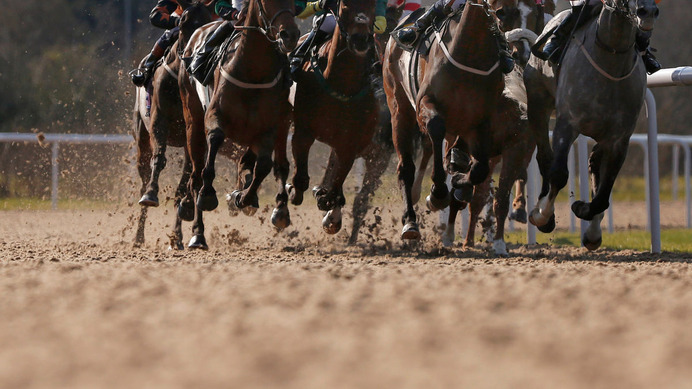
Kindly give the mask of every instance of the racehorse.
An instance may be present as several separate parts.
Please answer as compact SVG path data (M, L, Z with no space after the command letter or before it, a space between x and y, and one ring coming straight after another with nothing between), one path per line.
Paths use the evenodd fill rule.
M180 83L187 129L188 148L192 161L192 170L189 186L191 192L196 199L193 224L193 236L187 247L204 249L208 248L204 234L203 211L211 211L219 205L213 183L215 176L215 158L227 136L231 142L250 148L243 158L243 166L251 166L252 173L243 189L234 191L229 200L231 205L240 209L248 207L256 210L259 206L257 191L262 181L272 169L272 154L277 134L287 133L291 113L288 98L289 89L286 80L287 54L295 47L300 33L294 19L294 4L292 0L249 0L244 7L247 11L243 25L235 27L241 31L225 51L214 74L213 93L205 110L187 71L181 71ZM288 160L284 157L275 162L274 170L281 182L281 191L277 196L277 208L272 216L272 223L280 229L290 224L285 186L288 175ZM199 29L185 48L185 56L191 56L193 49L202 45L211 28Z
M469 204L470 216L467 234L464 241L464 247L474 247L475 232L480 213L490 199L494 199L492 212L488 212L484 226L492 227L493 215L496 223L493 235L488 238L492 241L495 255L508 256L504 239L504 225L508 212L509 197L512 183L516 183L511 218L526 223L526 217L524 188L527 168L536 145L533 135L528 129L526 113L526 92L523 84L522 71L530 54L530 47L536 42L538 28L544 28L541 22L535 22L553 16L545 12L552 12L554 5L550 0L541 7L533 0L527 5L527 0L491 0L490 4L500 19L500 27L504 31L517 64L514 71L505 77L505 89L493 116L491 125L493 137L493 157L490 163L492 172L497 164L503 161L498 187L492 197L490 192L491 178L474 187L473 198ZM442 238L444 246L452 246L455 236L454 230L457 212L468 205L452 197L449 216Z
M296 167L289 190L290 201L295 205L303 203L303 194L309 188L308 161L309 151L316 139L332 147L328 164L321 184L313 189L319 210L326 212L322 222L323 229L330 234L335 234L341 229L342 221L341 208L346 204L342 186L357 156L370 145L376 128L379 106L375 97L371 79L374 52L373 24L375 17L375 0L341 0L336 18L337 22L332 38L319 49L318 55L305 64L302 72L296 76L296 87L294 107L294 133L292 139L292 150Z
M635 48L636 30L651 31L659 11L654 0L604 0L599 16L576 31L564 52L558 74L551 65L532 56L524 76L528 98L528 116L531 130L535 133L538 143L538 162L543 181L539 201L528 217L542 232L551 232L555 227L554 205L555 199L568 180L567 158L570 147L580 133L597 141L589 158L592 193L592 202L575 201L570 208L578 218L590 221L588 228L582 237L582 243L589 251L598 248L602 241L600 223L607 208L613 185L626 156L630 139L643 103L646 86L645 68ZM553 133L553 148L551 153L548 132L548 122L552 109L556 109L556 123ZM544 31L551 31L564 16L564 12L548 24Z
M148 207L158 207L159 176L166 164L166 149L168 145L175 147L183 147L186 143L185 125L178 83L178 73L181 63L179 53L197 28L211 21L211 12L201 3L178 0L185 10L181 16L179 36L152 77L150 89L151 103L150 114L147 107L145 87L138 87L136 91L136 101L134 113L134 134L137 145L137 167L142 183L140 204L141 208L135 240L135 247L144 244L144 231ZM175 196L176 209L187 191L187 184L191 169L191 163L187 152L185 150L183 172ZM181 218L176 211L176 219L170 239L171 248L182 249Z
M390 40L385 54L384 73L384 85L388 103L392 116L393 140L399 158L398 179L403 191L406 209L402 218L403 228L401 238L407 240L421 238L413 205L412 190L415 172L413 139L419 130L428 135L433 151L433 186L427 200L428 209L439 210L449 206L450 196L446 184L446 173L443 166L442 143L446 139L450 145L455 144L458 138L465 143L474 159L469 172L453 176L454 187L468 190L485 180L489 173L489 158L492 141L489 125L497 101L501 95L504 82L499 67L497 47L492 31L495 21L487 2L476 3L469 0L460 15L458 11L442 31L436 32L436 39L427 57L421 56L419 64L413 72L419 75L409 78L409 62L410 54ZM413 91L416 83L420 84L418 92Z

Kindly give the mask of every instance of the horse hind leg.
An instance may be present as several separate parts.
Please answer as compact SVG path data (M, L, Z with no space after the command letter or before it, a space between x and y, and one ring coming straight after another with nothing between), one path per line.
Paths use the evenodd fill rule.
M218 200L215 189L213 187L213 182L215 178L215 161L217 154L225 139L225 134L220 128L216 128L209 131L207 137L208 150L205 165L202 171L202 179L203 183L198 195L197 202L197 207L204 211L211 211L217 208L218 204Z
M288 194L286 186L289 173L289 163L286 152L289 126L287 122L285 125L282 125L277 133L274 149L274 156L275 154L273 169L275 178L279 181L279 191L276 196L276 205L271 216L271 221L275 228L282 230L291 225L290 215L288 207Z
M191 196L188 196L188 183L191 175L192 165L187 148L184 151L184 158L183 171L177 188L175 197L176 217L173 230L169 236L170 245L169 246L169 250L183 250L184 246L182 242L183 237L182 230L182 221L184 220L189 221L194 220L194 206L195 205L185 199L189 200Z
M309 153L315 139L304 131L300 131L300 128L295 128L291 143L295 166L295 170L292 179L292 183L288 185L287 190L290 202L295 205L301 205L304 198L304 192L309 188L310 179L308 169L308 163Z
M137 167L138 173L142 182L142 186L140 190L140 196L142 196L146 191L148 180L151 174L151 167L150 162L152 157L151 142L150 144L149 134L140 117L136 117L136 124L138 133L137 140ZM148 209L145 205L140 208L140 214L138 220L138 225L134 241L134 247L140 247L143 245L145 240L144 231L146 223Z
M240 208L237 203L238 197L242 192L244 190L248 189L252 182L254 168L257 162L257 154L249 147L238 162L237 187L241 189L234 190L232 193L226 195L226 201L230 217L231 216L236 216L240 210L247 216L253 216L257 209L258 208L248 207Z
M139 204L144 206L159 207L159 202L158 196L159 188L159 181L160 175L167 163L166 154L168 137L169 133L168 129L169 124L157 118L161 116L155 111L152 115L152 119L151 126L153 134L151 138L153 146L153 155L151 159L151 175L145 192L139 202Z
M369 202L371 198L382 183L380 179L388 167L391 156L391 149L381 146L371 147L371 152L365 158L365 172L360 191L356 194L352 208L353 222L351 234L349 240L349 244L355 244L357 240L359 231L369 207Z
M423 142L422 146L423 150L420 161L419 165L416 171L414 182L412 190L413 202L417 204L420 199L422 190L422 185L428 165L433 153L432 145L429 138L423 138Z
M262 182L271 171L273 166L272 155L274 145L275 131L267 131L261 138L258 144L253 147L257 152L257 157L253 171L252 179L247 187L243 191L236 190L231 194L232 200L239 209L248 207L253 208L249 214L253 214L259 207L259 199L257 193Z
M356 156L354 150L350 150L351 145L348 145L349 149L348 151L335 152L335 163L333 167L328 188L325 195L317 197L318 207L322 210L328 210L322 224L326 232L330 234L336 234L342 228L342 214L341 209L345 204L345 197L343 191L343 184L354 163Z

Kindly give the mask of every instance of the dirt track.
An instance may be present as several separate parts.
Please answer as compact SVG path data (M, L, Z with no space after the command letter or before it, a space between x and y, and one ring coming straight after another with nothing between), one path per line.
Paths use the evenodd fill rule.
M511 259L494 259L483 249L441 251L427 228L428 240L416 249L402 248L395 236L399 224L384 212L382 229L356 247L346 247L343 237L325 238L319 228L317 212L293 213L297 227L273 238L270 227L244 216L232 220L222 211L210 215L207 223L210 252L169 252L163 247L170 217L162 209L152 210L144 249L132 249L131 209L106 212L0 212L0 387L208 387L383 388L445 387L610 388L692 387L692 255L654 255L628 251L587 253L581 249L543 246L531 248L513 247ZM183 229L189 239L188 223Z

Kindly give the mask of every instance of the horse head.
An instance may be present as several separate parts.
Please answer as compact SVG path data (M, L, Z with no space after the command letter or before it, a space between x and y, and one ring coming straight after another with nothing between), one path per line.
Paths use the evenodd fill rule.
M341 0L338 13L337 22L337 27L341 36L346 38L347 46L350 51L359 56L365 56L374 43L373 30L373 24L375 20L375 0Z
M201 1L186 2L181 0L179 2L184 8L180 21L180 33L181 43L186 43L187 41L192 35L196 29L212 21L212 14L207 5ZM182 44L181 48L185 46Z
M636 10L637 24L639 29L643 31L651 31L654 26L655 20L659 15L659 10L656 4L656 0L636 0Z
M269 40L276 43L282 52L287 53L293 50L297 45L300 33L295 21L295 6L293 0L251 0L250 3L256 3L256 10L248 10L248 17L255 19L248 23L254 23L261 27L266 32L265 34Z
M501 30L506 31L521 27L521 14L518 6L519 0L489 0L488 2L491 8L494 10L499 22L498 24Z

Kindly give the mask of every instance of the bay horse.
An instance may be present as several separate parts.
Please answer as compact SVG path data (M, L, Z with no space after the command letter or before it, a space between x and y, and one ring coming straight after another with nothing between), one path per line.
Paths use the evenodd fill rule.
M289 190L289 198L294 205L302 205L304 192L309 188L308 161L309 151L316 139L332 147L328 164L321 184L313 189L318 208L326 213L321 225L328 234L335 234L341 229L342 221L341 208L346 204L342 186L357 156L371 144L377 123L379 107L371 81L371 69L374 53L373 23L375 18L375 0L341 0L336 18L337 22L332 38L319 49L317 56L304 65L303 71L296 76L296 87L294 105L294 133L292 139L292 150L296 167Z
M166 155L167 146L182 147L186 145L185 123L178 84L178 74L181 62L179 54L196 29L212 20L212 14L205 5L199 2L190 2L183 0L177 2L185 9L181 17L179 37L162 60L162 64L152 76L151 85L136 88L136 100L134 112L134 135L137 147L137 169L142 181L140 204L141 208L134 246L141 246L144 242L144 230L146 222L148 207L157 207L159 203L158 195L160 174L167 162ZM187 191L187 184L191 170L191 162L185 149L182 175L175 194L175 207L177 208ZM172 232L169 236L171 248L182 249L182 220L176 211L176 218ZM151 108L147 108L145 88L150 88Z
M533 135L529 130L526 112L526 92L523 82L523 68L527 63L531 48L544 24L535 21L553 17L548 13L555 9L551 0L540 6L533 0L491 0L490 4L500 19L500 28L504 31L517 65L513 72L505 76L505 88L492 118L493 150L490 163L491 171L502 161L502 166L496 191L491 195L491 176L482 183L474 187L473 198L469 204L470 216L467 234L463 243L463 247L474 247L475 232L481 212L489 201L493 202L492 211L488 212L484 225L488 230L488 240L492 242L495 255L508 256L504 236L504 226L509 210L509 200L512 184L515 183L515 193L510 218L526 223L526 203L524 191L527 168L536 145ZM444 246L451 246L455 238L455 224L458 211L466 207L466 203L458 201L453 195L450 205L449 217L442 236Z
M288 132L291 109L288 99L289 88L286 80L287 54L295 47L300 34L294 19L295 8L292 0L249 0L244 8L247 12L242 26L236 26L241 32L224 53L215 71L211 98L205 110L187 71L181 71L180 83L187 129L188 150L192 160L192 170L189 186L192 196L196 198L193 225L193 236L188 245L189 248L209 249L204 234L203 212L215 209L219 204L213 184L215 176L215 159L226 138L234 143L249 148L243 158L243 165L252 167L247 187L234 191L230 196L230 204L240 209L248 207L255 209L259 207L257 191L261 183L272 169L272 153L277 138L281 143L281 135ZM275 174L281 180L281 188L277 198L277 208L272 216L272 223L280 229L290 224L285 186L288 175L288 159L278 154L274 167ZM202 45L206 36L211 32L202 28L192 37L185 50L185 56L191 56L193 49Z
M498 67L499 61L496 43L491 30L496 22L486 1L478 3L469 0L463 8L463 12L452 17L444 30L436 33L437 37L427 57L421 56L417 69L419 88L418 92L412 91L415 78L409 79L408 53L390 40L385 54L384 73L384 87L392 117L393 138L399 161L397 170L400 187L402 187L406 208L402 218L403 228L401 235L404 240L419 239L420 234L413 205L412 188L414 184L415 166L413 159L414 149L413 139L419 130L428 136L433 152L433 186L427 200L428 208L434 211L446 208L449 204L450 196L446 183L446 173L443 166L442 144L445 138L450 146L459 138L466 143L474 160L468 173L456 174L453 178L454 187L469 189L485 180L489 173L489 158L492 141L489 124L504 85L503 76Z
M565 186L568 179L567 159L570 147L580 133L597 141L589 157L589 171L591 178L592 202L576 201L571 206L574 215L590 222L581 243L590 251L600 247L602 240L600 225L604 212L609 206L609 199L615 180L627 154L630 136L633 132L643 103L646 86L646 74L644 65L635 49L636 30L651 31L659 11L654 0L605 0L598 16L576 31L564 52L561 66L557 72L551 65L532 56L524 76L528 98L528 115L530 126L538 141L537 157L542 178L542 187L537 205L530 213L529 220L543 232L551 232L555 227L554 203L559 191ZM553 109L557 110L551 152L548 133L548 122ZM548 24L544 31L550 31L566 14L562 13Z

